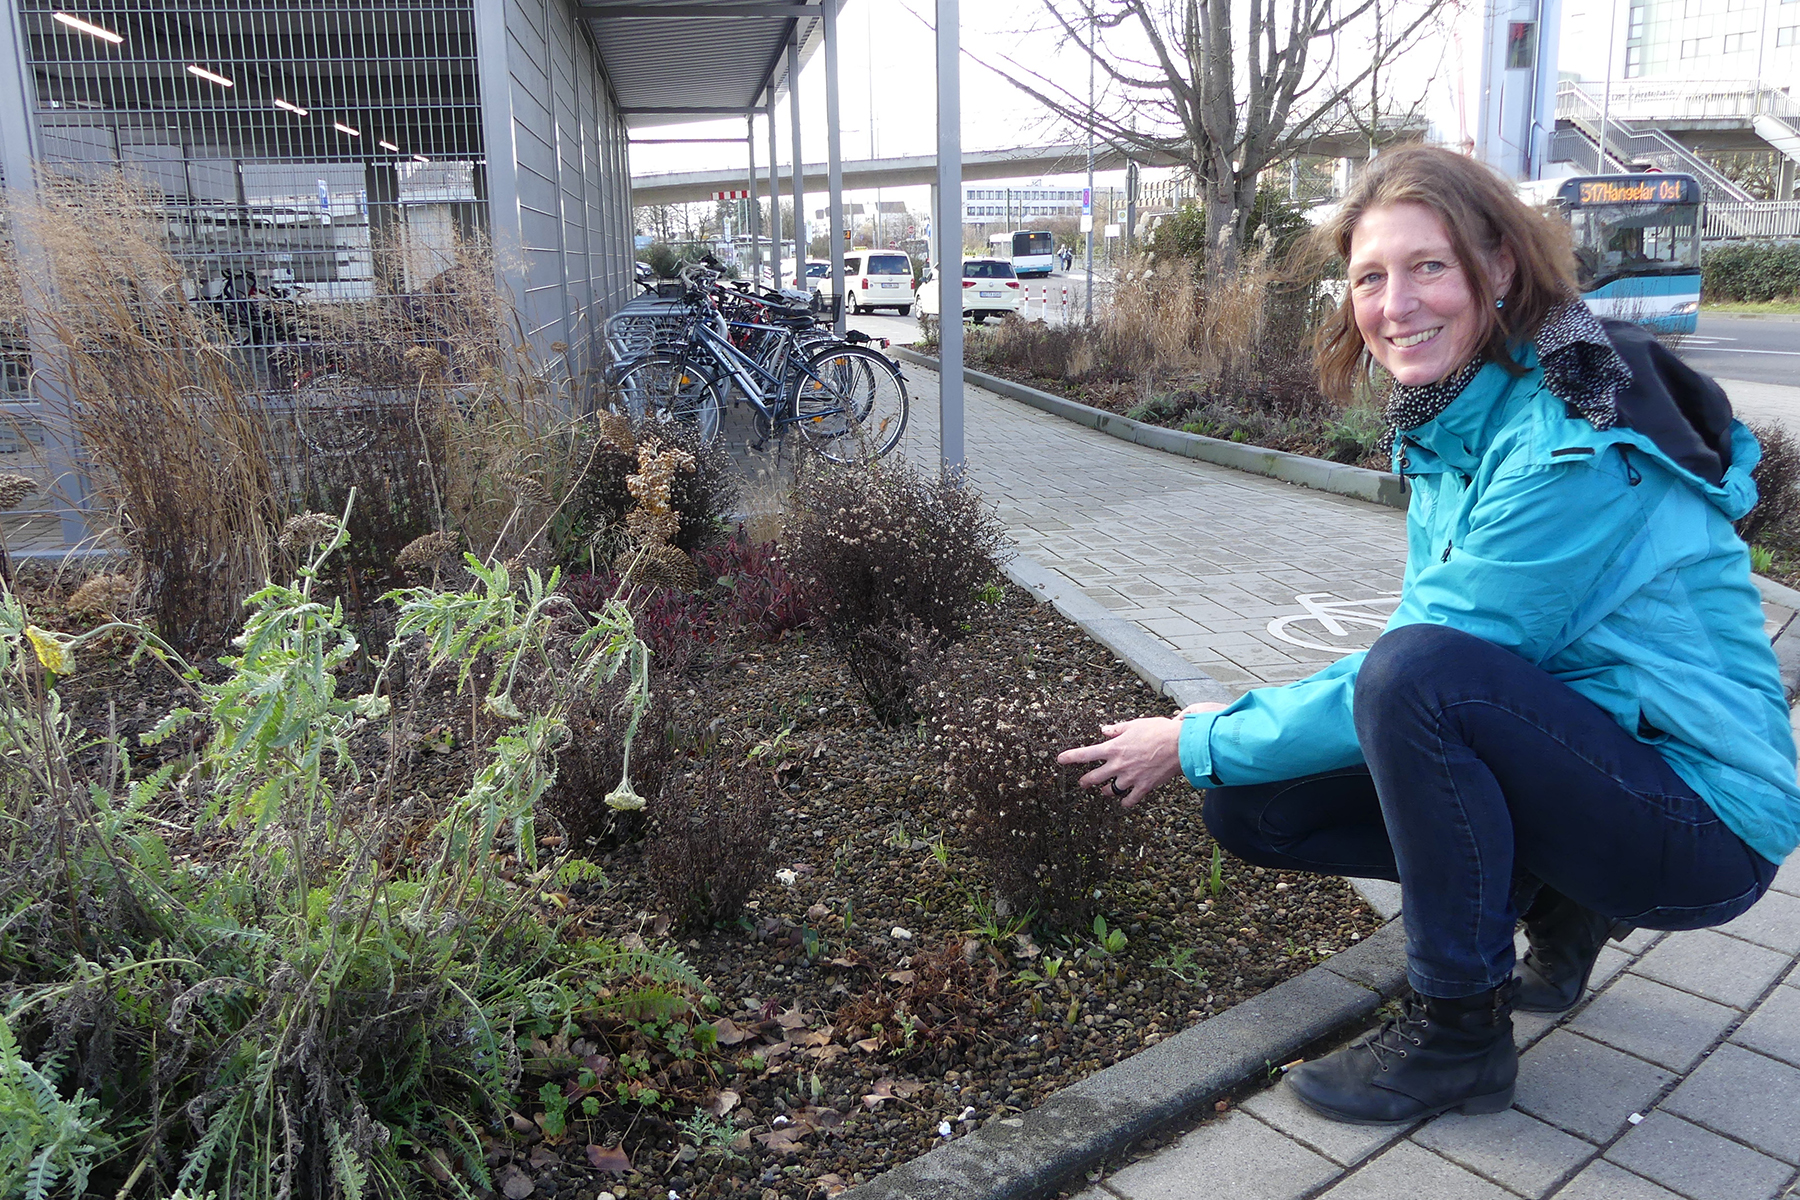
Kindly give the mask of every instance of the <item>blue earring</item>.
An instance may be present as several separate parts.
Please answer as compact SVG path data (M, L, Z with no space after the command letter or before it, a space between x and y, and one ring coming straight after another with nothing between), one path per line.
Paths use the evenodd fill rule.
M1495 307L1497 310L1505 308L1504 307L1505 302L1503 297L1501 297L1496 299L1495 303Z

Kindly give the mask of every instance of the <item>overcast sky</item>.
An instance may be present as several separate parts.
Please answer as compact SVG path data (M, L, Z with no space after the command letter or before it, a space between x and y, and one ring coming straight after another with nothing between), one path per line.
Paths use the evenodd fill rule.
M936 147L934 0L849 0L839 21L841 148L844 159L930 154ZM1000 74L1015 69L1004 61L1009 55L1044 73L1079 96L1086 91L1089 62L1082 50L1060 47L1040 0L966 0L961 6L963 148L988 150L1084 139ZM742 143L706 145L635 145L630 149L633 175L704 169L743 169L748 162ZM1444 74L1450 39L1439 35L1426 39L1394 78L1394 91L1418 93L1430 88L1441 108L1455 86ZM801 73L802 158L811 164L827 158L823 52L815 54ZM737 119L639 130L635 137L742 137L745 122ZM791 124L785 100L775 110L780 160L789 161ZM929 202L927 188L886 189L883 199L902 199L920 210ZM758 175L767 178L767 125L756 123ZM1096 175L1097 187L1122 186L1123 172ZM1078 174L1050 177L1053 182L1077 182ZM846 195L862 200L874 194L847 189ZM1478 9L1481 0L1451 0ZM1075 0L1066 0L1063 11L1078 10ZM1391 0L1404 7L1418 0Z

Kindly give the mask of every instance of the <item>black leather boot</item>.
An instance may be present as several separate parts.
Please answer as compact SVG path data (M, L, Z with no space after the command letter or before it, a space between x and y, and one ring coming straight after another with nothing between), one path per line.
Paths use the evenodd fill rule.
M1408 996L1400 1016L1388 1020L1373 1035L1335 1053L1292 1070L1287 1078L1298 1099L1330 1119L1360 1125L1400 1125L1457 1108L1470 1115L1502 1112L1512 1105L1518 1063L1510 1016L1515 982L1510 980L1500 988L1459 999Z
M1514 971L1519 988L1515 1001L1517 1011L1540 1013L1561 1013L1573 1007L1583 995L1599 952L1608 937L1625 937L1633 927L1597 914L1545 885L1523 915L1529 949Z

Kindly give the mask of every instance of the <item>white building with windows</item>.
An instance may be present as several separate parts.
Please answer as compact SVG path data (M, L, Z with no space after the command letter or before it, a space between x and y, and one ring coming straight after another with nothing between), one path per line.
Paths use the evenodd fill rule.
M1077 218L1082 214L1083 189L1079 187L1054 187L1032 184L1024 186L965 185L963 215L964 224L980 225L1005 223L1022 226L1048 218Z
M1566 0L1560 68L1587 81L1642 79L1727 80L1752 82L1793 92L1800 87L1800 0Z

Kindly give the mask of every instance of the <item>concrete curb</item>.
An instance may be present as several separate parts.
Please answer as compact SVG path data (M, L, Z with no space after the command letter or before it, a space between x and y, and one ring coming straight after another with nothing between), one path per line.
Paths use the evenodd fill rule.
M1407 488L1399 476L1296 454L1184 432L1142 422L965 367L965 382L1126 441L1169 453L1404 510L1407 505ZM938 371L938 360L896 345L887 352L904 361Z
M1031 1111L997 1120L843 1193L843 1200L1032 1200L1078 1182L1085 1171L1147 1133L1194 1112L1246 1080L1292 1059L1304 1046L1346 1026L1366 1021L1381 1003L1399 993L1404 979L1404 928L1393 921L1373 935L1306 972L1062 1090Z

